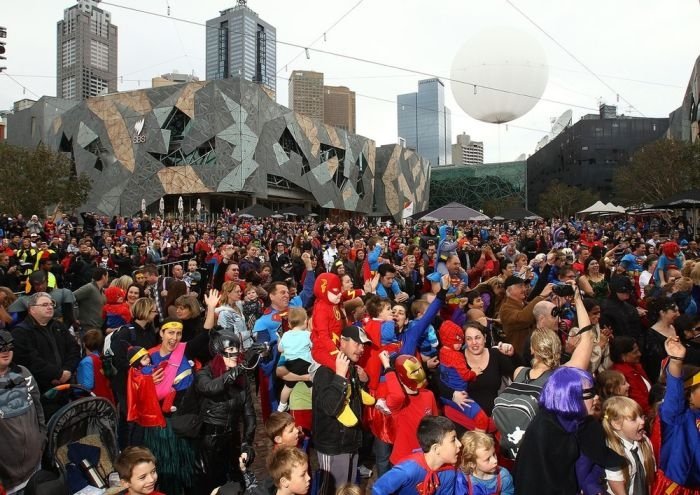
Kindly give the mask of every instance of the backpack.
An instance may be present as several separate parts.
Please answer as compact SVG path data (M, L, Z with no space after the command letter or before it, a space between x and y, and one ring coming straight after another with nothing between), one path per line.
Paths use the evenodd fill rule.
M539 410L538 402L543 386L551 374L551 370L544 373L536 379L532 380L528 376L532 368L523 368L511 384L507 386L495 400L492 416L501 436L500 440L501 452L503 456L514 460L516 456L526 429Z
M136 328L132 325L123 325L105 337L103 345L102 359L104 375L109 378L116 376L118 371L113 361L114 357L112 338L116 334L126 328L128 329L130 333L128 343L130 345L134 345L136 338Z

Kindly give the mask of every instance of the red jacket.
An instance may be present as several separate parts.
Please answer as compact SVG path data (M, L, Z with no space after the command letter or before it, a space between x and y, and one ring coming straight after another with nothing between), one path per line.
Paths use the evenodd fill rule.
M641 407L644 413L647 415L650 409L649 398L649 388L646 383L651 384L641 364L620 363L614 363L610 369L623 373L629 385L629 397L638 403Z

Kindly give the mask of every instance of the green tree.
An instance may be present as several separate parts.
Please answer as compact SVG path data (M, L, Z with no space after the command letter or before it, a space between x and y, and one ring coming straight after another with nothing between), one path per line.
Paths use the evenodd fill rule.
M77 176L71 160L63 154L54 152L43 146L31 150L0 143L0 177L2 177L4 187L0 198L0 210L15 215L19 213L27 215L44 212L48 207L60 204L66 210L74 209L85 202L91 187L91 180L84 174Z
M599 199L597 195L589 190L568 185L555 180L549 186L546 190L539 195L537 212L545 217L554 217L563 218L568 217L589 206Z
M629 205L637 205L643 203L655 203L677 193L700 187L700 140L693 143L664 139L660 139L641 148L631 156L628 163L617 170L614 179L615 190L617 194L616 201Z
M516 207L523 207L524 200L519 196L515 195L494 199L488 199L483 202L483 207L482 207L484 214L491 217L495 216L503 212Z

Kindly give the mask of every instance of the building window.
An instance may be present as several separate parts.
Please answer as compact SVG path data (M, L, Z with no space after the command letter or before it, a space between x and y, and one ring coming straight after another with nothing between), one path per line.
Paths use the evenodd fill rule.
M64 42L62 46L62 66L67 67L73 65L76 61L76 56L75 39L71 39Z
M90 62L93 67L100 70L107 71L109 66L109 48L107 44L94 40L90 40Z
M71 76L63 79L62 84L61 98L68 99L76 99L76 80L75 76Z

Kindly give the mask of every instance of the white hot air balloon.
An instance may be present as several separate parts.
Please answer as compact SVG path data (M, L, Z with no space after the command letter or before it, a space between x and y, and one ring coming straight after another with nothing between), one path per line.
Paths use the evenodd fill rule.
M467 114L478 120L489 123L505 123L523 116L535 106L543 94L547 84L549 74L545 52L537 40L528 34L512 28L498 28L482 32L471 39L459 50L453 62L451 73L451 90L458 104Z

